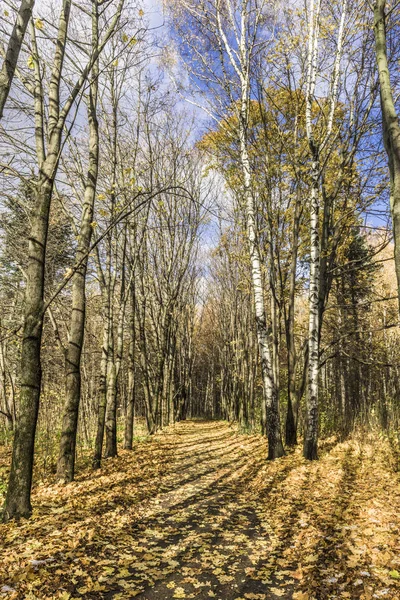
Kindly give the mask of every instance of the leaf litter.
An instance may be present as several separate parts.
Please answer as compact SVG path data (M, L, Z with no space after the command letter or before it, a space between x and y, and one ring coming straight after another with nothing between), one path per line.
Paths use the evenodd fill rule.
M114 599L143 598L148 600L182 598L233 600L304 600L400 598L400 481L383 449L372 441L353 439L322 448L321 461L309 463L302 458L300 448L275 462L266 462L267 442L259 436L240 435L225 423L192 421L180 423L145 442L136 442L133 452L121 450L118 458L106 460L100 472L82 471L73 483L66 485L45 482L36 486L33 496L34 511L31 519L0 525L0 596L9 599Z

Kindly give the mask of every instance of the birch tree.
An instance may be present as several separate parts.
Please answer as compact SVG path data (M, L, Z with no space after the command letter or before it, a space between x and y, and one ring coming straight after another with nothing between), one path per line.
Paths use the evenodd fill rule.
M311 161L310 180L310 266L309 303L308 379L307 384L307 406L304 443L304 456L311 461L318 458L317 448L318 432L318 389L319 367L320 313L320 222L319 218L320 210L320 187L321 167L320 158L322 150L330 140L337 101L344 30L347 6L347 1L343 0L341 10L341 17L338 32L336 53L332 72L329 96L329 113L327 119L326 130L319 139L313 121L313 107L318 69L318 57L319 33L321 14L321 0L310 0L309 9L309 30L307 64L306 101L306 133L310 151Z
M262 12L256 13L255 29L253 39L249 38L247 21L249 17L249 8L248 3L243 2L241 6L241 19L239 43L239 61L235 57L222 26L220 7L217 7L217 17L218 29L233 67L239 77L241 90L240 99L239 128L240 152L241 164L243 172L243 189L245 208L254 300L256 324L267 413L267 421L266 425L269 444L268 458L273 459L282 456L284 452L281 438L278 393L276 375L274 375L271 352L271 340L268 331L261 267L261 259L256 224L256 207L251 184L251 170L249 157L247 136L249 119L249 105L251 58L257 33L258 22Z
M284 453L281 437L278 388L274 375L272 352L272 339L268 328L264 286L257 226L256 203L252 183L252 169L249 154L249 142L248 137L251 79L255 66L255 56L265 44L265 33L262 26L269 18L266 2L226 0L211 0L207 2L184 2L182 6L200 32L208 36L210 47L209 55L206 59L198 45L198 39L185 30L182 34L185 42L196 58L195 65L191 64L190 68L196 83L196 78L204 85L209 87L214 103L209 101L207 106L199 104L217 121L226 119L230 110L234 112L237 125L230 133L239 146L242 177L242 193L241 206L246 218L247 241L252 279L253 298L264 393L263 409L269 443L269 459L281 457ZM197 85L197 90L201 92L201 86Z

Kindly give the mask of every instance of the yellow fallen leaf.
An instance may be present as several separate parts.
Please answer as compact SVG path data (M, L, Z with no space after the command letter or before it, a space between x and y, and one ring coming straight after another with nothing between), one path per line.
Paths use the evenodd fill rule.
M294 593L292 597L292 600L310 600L310 597L308 593L307 592L303 592L299 591Z

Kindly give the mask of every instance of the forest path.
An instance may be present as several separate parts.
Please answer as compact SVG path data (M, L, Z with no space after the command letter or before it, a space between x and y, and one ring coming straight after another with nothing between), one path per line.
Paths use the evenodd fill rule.
M400 598L400 488L399 477L390 470L390 455L375 452L377 447L353 440L340 444L325 444L319 462L307 463L301 456L300 449L274 462L266 462L266 441L258 436L239 435L225 423L190 421L173 427L145 442L137 442L133 452L121 451L119 458L107 460L101 472L93 474L88 470L79 475L76 482L63 486L43 482L37 486L33 501L37 507L31 520L0 526L0 584L4 597L16 599L77 598L121 600L135 597L148 600L186 598L229 600L286 599L300 600Z

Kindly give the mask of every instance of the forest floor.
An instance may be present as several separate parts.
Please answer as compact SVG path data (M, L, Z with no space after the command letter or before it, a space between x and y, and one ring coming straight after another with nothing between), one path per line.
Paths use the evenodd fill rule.
M0 596L9 599L127 599L135 597L150 600L188 598L224 600L291 599L295 600L356 599L400 599L400 477L393 469L392 456L377 442L351 440L341 443L329 440L322 445L320 462L308 463L302 458L300 448L275 462L266 462L266 441L258 436L240 435L224 422L184 422L146 441L136 442L133 453L121 450L118 458L106 460L100 472L82 471L72 484L62 485L43 480L36 485L33 497L34 512L32 519L0 526Z

